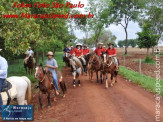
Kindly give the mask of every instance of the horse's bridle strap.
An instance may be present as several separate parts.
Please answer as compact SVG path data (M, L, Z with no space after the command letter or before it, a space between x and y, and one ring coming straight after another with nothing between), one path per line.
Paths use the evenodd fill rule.
M112 60L110 64L106 64L108 68L109 67L112 65L112 64Z
M45 79L45 74L44 77L40 82L43 82Z

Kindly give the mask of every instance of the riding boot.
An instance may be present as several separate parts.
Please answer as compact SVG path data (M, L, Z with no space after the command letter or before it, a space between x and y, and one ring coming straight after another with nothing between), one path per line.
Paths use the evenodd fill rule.
M80 87L80 80L78 80L78 84Z

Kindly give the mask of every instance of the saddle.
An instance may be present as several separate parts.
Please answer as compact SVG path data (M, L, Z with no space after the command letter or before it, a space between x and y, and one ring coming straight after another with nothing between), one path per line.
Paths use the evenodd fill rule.
M11 83L6 80L5 80L2 85L1 92L5 92L12 88L12 87Z
M12 84L6 80L5 80L2 85L1 92L6 92L8 97L7 104L8 106L11 100L11 98L8 92L8 90L12 88Z

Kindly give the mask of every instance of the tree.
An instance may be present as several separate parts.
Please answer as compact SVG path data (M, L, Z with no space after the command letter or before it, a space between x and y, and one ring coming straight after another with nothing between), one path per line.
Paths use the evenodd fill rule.
M129 39L128 41L128 45L134 48L137 44L137 39Z
M65 45L70 42L70 40L75 37L71 35L70 35L68 30L67 21L68 20L56 18L54 20L52 19L44 19L46 20L41 19L37 19L29 18L31 19L21 18L11 18L13 19L7 18L1 18L0 21L0 37L1 41L3 41L5 48L7 52L11 52L12 55L20 55L24 53L27 49L29 45L33 48L36 53L36 59L37 65L39 60L39 55L38 51L42 53L46 52L44 51L49 51L49 49L54 50L61 48ZM22 13L37 14L49 14L53 13L60 14L68 14L66 13L70 11L70 8L64 8L64 7L59 9L45 8L33 8L35 7L29 8L24 8L18 9L11 6L16 1L19 3L24 2L32 5L32 7L35 2L42 2L41 0L14 0L10 0L10 5L8 4L8 0L2 0L4 1L0 1L0 12L3 14L16 14L21 15ZM51 5L54 1L44 0L47 3ZM66 1L62 0L60 0L61 3L66 4ZM53 46L53 49L51 49L51 46Z
M110 30L105 30L103 29L100 34L98 38L99 38L100 42L101 42L105 45L107 45L109 43L115 43L116 38L115 34L114 36ZM95 46L96 40L94 40L95 36L93 33L88 40L88 44L92 46Z
M128 34L128 30L127 32L128 25L130 21L136 21L138 17L138 15L141 9L144 4L142 1L136 0L109 0L108 5L109 5L108 7L108 11L111 15L110 21L113 23L120 24L124 29L126 37L125 44L125 54L127 54L127 50Z
M153 34L152 28L152 24L150 23L145 23L142 29L142 32L138 32L137 35L138 33L138 44L139 48L147 48L147 57L149 54L149 49L157 44L157 40L159 37L159 35Z
M124 41L118 41L118 45L120 48L124 47Z
M88 21L89 28L92 32L94 35L95 44L97 47L97 43L99 42L99 37L101 33L104 28L104 26L108 17L108 13L107 11L103 11L105 7L106 3L106 1L102 0L88 0L88 11L92 13L90 14L94 14L94 17L90 19L87 19Z

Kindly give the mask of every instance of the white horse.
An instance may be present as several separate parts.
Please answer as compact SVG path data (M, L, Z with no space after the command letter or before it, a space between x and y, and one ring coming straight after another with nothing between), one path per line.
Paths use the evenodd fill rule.
M16 76L13 76L6 79L12 84L12 88L8 90L8 92L11 98L11 102L15 97L17 99L18 105L26 105L30 103L31 99L31 81L25 76L20 77ZM3 100L3 105L7 105L8 96L7 96L6 92L1 92L2 102Z
M76 79L78 79L78 84L80 87L80 77L82 73L83 75L83 69L82 64L79 59L75 57L72 57L68 60L70 60L70 65L72 66L73 70L72 74L73 76L73 85L75 88L76 84Z

